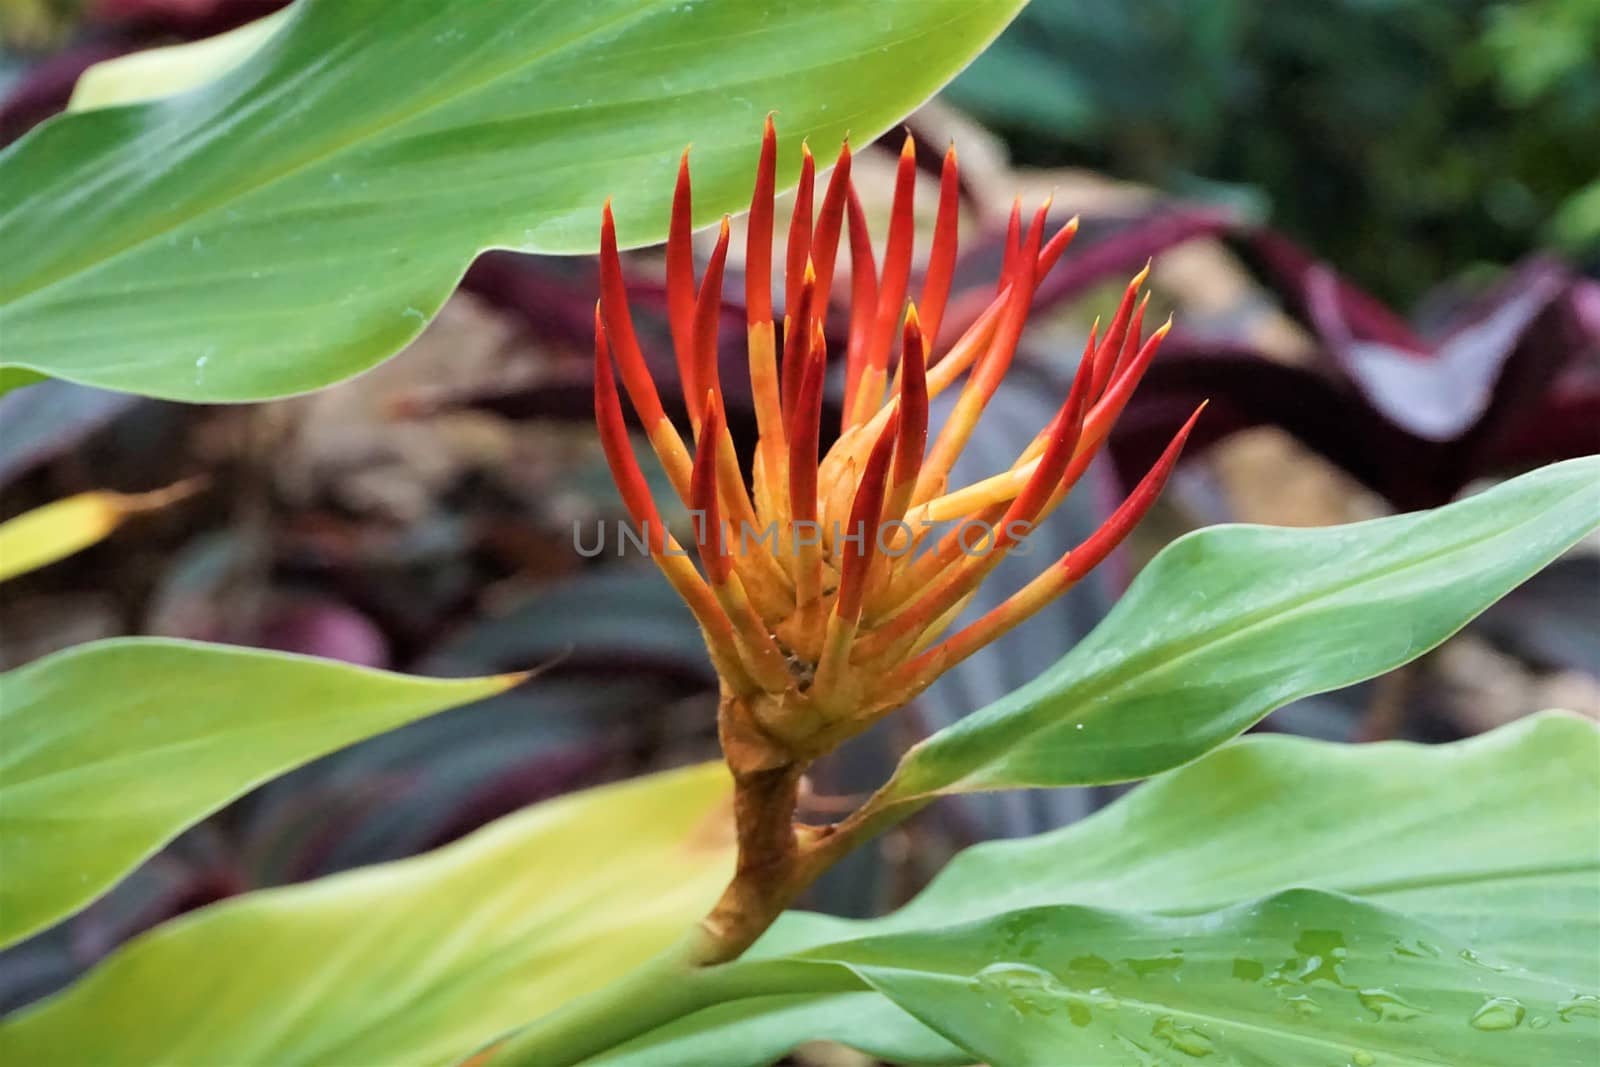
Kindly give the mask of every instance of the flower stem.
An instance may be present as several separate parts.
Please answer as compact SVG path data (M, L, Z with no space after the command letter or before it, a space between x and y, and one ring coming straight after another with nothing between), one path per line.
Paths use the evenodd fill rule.
M698 1010L742 997L859 988L859 982L840 969L742 966L733 972L724 965L740 957L817 877L855 846L912 814L928 801L885 803L882 793L835 827L815 827L795 823L794 814L805 763L787 756L763 735L750 708L734 697L725 696L721 717L722 739L735 780L734 814L740 851L734 877L710 913L676 944L612 984L564 1005L482 1053L491 1067L567 1067L604 1052Z

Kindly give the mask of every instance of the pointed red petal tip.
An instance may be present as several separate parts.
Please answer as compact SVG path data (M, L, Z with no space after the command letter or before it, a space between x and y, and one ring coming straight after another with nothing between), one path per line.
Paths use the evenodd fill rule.
M732 562L726 551L717 491L717 467L716 454L721 434L721 413L709 395L705 400L706 417L696 450L691 483L691 508L699 513L696 534L697 544L708 576L713 583L720 585L728 580Z
M898 164L881 278L882 286L879 307L879 318L872 346L872 365L886 368L894 335L901 316L909 278L915 233L914 207L916 174L916 152L914 139L908 132Z
M1131 397L1173 325L1171 317L1161 327L1157 328L1125 365L1116 368L1116 372L1095 404L1090 416L1096 441L1104 437ZM1113 360L1107 344L1102 344L1095 357L1097 379L1103 372L1102 364Z
M651 550L656 551L656 540L663 532L654 502L630 443L615 381L600 304L596 302L595 311L594 385L596 421L607 462L624 504L635 523L646 526Z
M954 143L947 150L941 170L939 200L927 269L924 278L921 301L923 312L923 334L929 351L935 346L950 290L957 250L959 219L959 170Z
M898 434L900 417L897 411L888 421L868 457L852 506L846 535L862 535L852 551L844 553L835 611L840 618L853 622L859 618L865 590L865 579L877 546L878 527L886 494L888 466Z
M1093 385L1093 392L1097 397L1104 387L1119 359L1131 322L1133 310L1142 285L1150 270L1150 262L1129 282L1109 326L1101 349L1097 356L1097 375Z
M691 358L692 326L695 292L692 240L692 204L688 148L681 156L672 204L666 252L666 283L669 324L680 374L684 376ZM691 384L685 375L686 396L695 396L696 392L687 387Z
M1144 316L1149 304L1150 294L1147 290L1143 295L1133 314L1122 346L1116 357L1114 372L1129 365L1136 355L1142 343Z
M901 385L899 410L900 430L891 485L897 488L914 482L919 472L927 441L929 412L926 376L926 346L917 307L914 302L908 309L902 339Z
M1089 365L1091 377L1089 381L1093 382L1093 369L1095 361L1095 357L1098 347L1098 335L1101 321L1097 315L1092 323L1091 328L1086 339L1085 348L1078 365L1078 371L1081 372L1085 364Z
M1021 539L1014 532L1016 523L1033 524L1067 473L1081 436L1089 386L1095 364L1091 357L1080 362L1067 396L1050 427L1048 441L1035 471L1008 509L999 531L999 543L1007 546Z
M765 123L747 229L746 274L746 299L748 322L753 325L772 321L771 268L777 141L772 116L769 112Z
M1021 196L1014 199L1008 219L1001 269L997 288L1002 289L1012 280L1021 246Z
M853 382L847 381L850 392L850 402L845 411L849 422L862 422L878 410L882 402L887 367L906 298L915 232L914 207L916 171L914 139L908 134L897 168L887 241L885 247L876 305L863 350L861 374Z
M830 303L831 287L849 192L852 156L847 140L843 145L833 170L818 213L812 240L812 259L817 271L816 305L819 317L825 315Z
M722 404L718 360L718 340L721 312L721 293L730 237L730 218L724 215L716 245L711 255L695 301L692 334L694 357L691 376L685 381L686 398L699 396L702 389L712 398L712 405L720 410ZM705 419L705 413L703 409L695 417ZM691 385L693 393L686 391Z
M787 309L780 378L782 407L786 423L793 421L795 405L800 389L804 365L810 344L816 277L814 268L807 257L799 283L798 294L793 307Z
M600 262L601 286L600 307L608 339L614 351L624 384L635 409L646 429L650 430L665 417L652 376L640 350L632 323L621 266L610 197L603 206Z
M1156 462L1132 492L1096 532L1060 560L1057 564L1075 576L1082 575L1097 566L1126 538L1148 512L1158 498L1175 466L1186 440L1209 401L1203 401L1170 442Z
M814 159L808 145L803 142L801 170L796 190L787 243L785 279L785 300L787 305L797 289L811 253L815 172Z
M1036 279L1036 267L1042 242L1044 225L1049 206L1048 200L1037 209L1014 263L1013 289L1003 313L991 346L974 368L968 385L986 400L994 394L1010 365L1026 323L1031 306Z
M852 293L846 366L845 425L849 426L849 416L864 365L868 336L874 321L878 287L876 265L866 218L858 196L852 187L847 197Z
M1078 232L1080 223L1079 217L1075 215L1064 224L1044 247L1040 254L1036 274L1039 279L1049 274Z

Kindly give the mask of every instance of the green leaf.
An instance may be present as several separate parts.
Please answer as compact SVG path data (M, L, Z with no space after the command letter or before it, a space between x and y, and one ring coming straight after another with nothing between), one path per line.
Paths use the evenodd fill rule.
M1600 1020L1592 987L1576 996L1569 982L1465 954L1461 946L1413 920L1350 898L1309 890L1295 890L1217 913L1171 918L1058 906L1013 912L966 926L921 931L817 948L800 959L838 962L928 1026L985 1062L1010 1067L1058 1067L1065 1064L1187 1065L1206 1058L1219 1063L1483 1067L1592 1063L1600 1052Z
M1600 525L1600 456L1554 464L1439 509L1325 529L1226 526L1203 529L1171 544L1142 572L1112 612L1091 634L1037 680L927 739L908 753L884 794L890 804L941 793L1114 782L1147 776L1192 760L1291 700L1354 683L1399 666L1431 649Z
M883 919L851 921L798 912L787 914L751 952L751 958L780 958L836 941L994 921L1006 913L1070 905L1172 917L1206 915L1298 885L1359 896L1440 931L1428 943L1456 940L1461 951L1502 960L1566 983L1571 991L1600 989L1600 728L1574 716L1546 712L1473 740L1438 747L1396 742L1356 746L1269 735L1246 736L1147 784L1087 820L1036 838L985 843L962 852L912 903ZM730 1054L741 1034L759 1032L779 1053L815 1036L832 1036L892 1060L946 1063L927 1052L938 1036L910 1025L900 1006L863 994L822 993L754 998L698 1012L600 1059L596 1067L738 1067L754 1062ZM891 1034L895 1044L867 1044Z
M1367 898L1420 918L1487 952L1590 986L1600 983L1600 728L1572 715L1546 712L1469 741L1438 747L1397 742L1356 746L1269 735L1245 737L1134 791L1123 800L1070 827L1028 839L985 843L962 852L911 904L869 928L899 929L972 920L1009 910L1063 902L1176 914L1214 910L1300 884ZM862 925L791 914L756 951L774 951L863 929Z
M89 903L182 830L256 785L318 756L433 713L502 692L522 679L521 674L454 681L411 677L303 657L177 641L121 638L80 646L0 675L0 842L0 944L7 944L59 920Z
M614 196L621 240L642 245L664 237L677 155L693 143L697 221L747 205L763 115L778 112L783 137L782 174L793 180L803 138L824 147L849 134L862 144L919 104L983 48L1024 0L928 0L863 7L855 0L585 0L396 0L381 5L299 0L278 32L217 78L172 97L62 116L29 134L0 158L0 322L5 364L112 389L199 402L261 399L313 389L355 374L398 350L423 329L476 253L493 246L563 254L594 250L602 198Z
M130 943L68 991L0 1025L0 1061L67 1067L173 1064L292 1065L426 1065L454 1063L499 1031L614 979L664 949L711 906L733 869L728 773L720 764L707 764L570 795L508 816L459 842L423 856L237 898L168 924Z

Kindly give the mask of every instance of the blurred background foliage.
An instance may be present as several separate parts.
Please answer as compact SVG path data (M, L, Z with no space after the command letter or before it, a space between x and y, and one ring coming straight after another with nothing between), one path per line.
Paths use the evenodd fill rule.
M1005 136L1017 163L1088 166L1185 194L1240 198L1389 301L1408 306L1441 277L1470 266L1507 263L1542 243L1591 259L1600 254L1600 7L1594 0L1321 0L1305 3L1194 0L1034 0L1005 34L946 91L945 97Z

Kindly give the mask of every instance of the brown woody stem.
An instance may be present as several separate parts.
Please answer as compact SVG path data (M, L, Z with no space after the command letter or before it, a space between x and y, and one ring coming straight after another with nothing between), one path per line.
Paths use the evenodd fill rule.
M813 757L763 729L760 701L771 698L723 693L719 713L719 734L734 780L734 815L738 852L734 877L702 923L694 964L706 967L739 957L816 878L859 842L910 815L920 804L887 808L871 803L837 825L818 827L795 821L802 779Z

